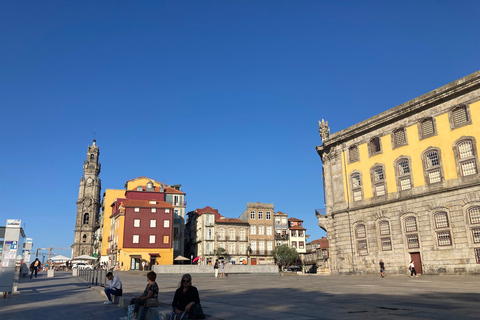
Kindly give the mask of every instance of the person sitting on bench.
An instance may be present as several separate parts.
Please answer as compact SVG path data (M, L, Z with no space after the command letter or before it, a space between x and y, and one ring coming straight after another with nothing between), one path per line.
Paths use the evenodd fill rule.
M113 276L113 272L107 272L106 277L109 281L109 285L105 286L105 290L104 291L108 299L108 300L103 303L105 304L111 304L113 303L111 295L118 296L122 296L122 284L118 276Z

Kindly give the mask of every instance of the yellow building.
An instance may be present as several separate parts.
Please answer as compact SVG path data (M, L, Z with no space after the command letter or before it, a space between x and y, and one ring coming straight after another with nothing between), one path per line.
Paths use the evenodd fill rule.
M111 266L115 266L122 270L141 270L145 267L156 264L165 265L173 265L174 251L174 235L178 234L178 228L174 222L174 215L178 216L177 205L184 206L184 193L177 189L146 177L141 177L127 181L125 190L107 189L104 195L102 210L103 220L102 254L101 261Z
M330 135L327 122L320 122L321 145L316 148L323 162L326 214L317 214L319 226L327 231L330 247L331 273L378 272L378 261L382 258L389 267L390 272L405 273L409 262L413 260L418 273L475 273L480 271L480 179L478 165L477 139L480 139L480 71L470 75L334 134Z

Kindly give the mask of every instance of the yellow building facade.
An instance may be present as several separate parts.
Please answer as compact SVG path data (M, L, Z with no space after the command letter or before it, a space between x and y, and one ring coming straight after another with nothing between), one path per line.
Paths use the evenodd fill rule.
M377 272L379 259L383 259L389 267L390 272L404 274L410 261L414 261L417 271L430 274L475 273L480 272L480 184L478 146L480 139L480 71L472 74L334 134L330 135L327 121L320 122L321 145L315 148L322 159L326 210L325 214L316 213L320 227L326 230L330 245L331 273L359 273Z

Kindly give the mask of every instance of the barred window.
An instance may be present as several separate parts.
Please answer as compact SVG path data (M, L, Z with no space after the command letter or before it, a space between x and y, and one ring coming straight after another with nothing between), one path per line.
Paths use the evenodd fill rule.
M456 108L452 111L453 117L454 126L457 127L462 125L468 122L468 117L466 107L462 106L463 107L458 107Z
M354 162L359 161L359 151L357 146L351 146L349 149L349 160L350 162Z
M433 170L428 173L429 183L432 184L436 183L441 182L441 174L439 169L435 170Z
M415 248L419 248L419 245L418 234L409 234L411 235L407 235L407 241L409 250L410 249Z
M395 147L399 147L405 145L406 145L406 139L405 130L406 129L402 128L397 130L394 132L394 145Z
M403 159L398 162L398 171L399 175L409 174L410 173L409 162L407 159Z
M359 240L358 243L358 251L360 256L364 256L368 254L367 245L367 241L365 240Z
M384 176L383 169L382 167L377 167L373 169L374 173L374 181L377 182L382 181L384 180Z
M380 138L378 137L374 137L376 138L371 139L369 144L370 148L370 154L373 154L381 151Z
M431 168L439 165L439 160L438 153L437 151L433 151L426 154L426 164L427 168Z
M438 245L441 246L448 246L452 245L451 234L450 236L450 231L443 231L441 232L437 232Z
M480 263L480 248L474 248L475 256L477 264L478 263Z
M405 228L406 232L413 232L417 231L417 227L416 218L414 217L409 217L405 219Z
M421 122L421 132L422 138L425 138L434 134L434 126L433 119L431 118L427 118L429 119L426 119Z
M411 182L410 177L405 177L407 178L401 178L400 181L400 187L402 191L411 189Z
M390 235L389 221L381 221L379 224L380 231L380 235Z
M351 179L352 191L353 201L358 201L362 200L362 191L361 178L360 174L356 173L351 175Z
M357 188L361 186L361 183L360 174L356 174L352 175L352 186L353 188Z
M357 238L365 238L366 236L366 230L365 225L361 224L356 227L356 232Z
M474 155L475 157L472 140L465 140L458 143L457 145L458 157L461 174L462 176L466 176L473 175L477 173L476 161Z
M436 228L444 228L449 227L447 212L439 212L434 215L435 224Z
M376 196L380 196L385 195L385 185L383 184L379 184L381 185L376 185L375 188L375 192Z
M398 185L397 185L400 189L401 191L406 190L412 189L411 176L410 177L411 172L409 162L409 160L404 158L397 161L397 173Z
M389 237L385 238L381 238L382 251L388 251L392 250L391 238Z
M424 161L426 172L426 176L427 182L428 184L432 184L437 183L442 181L440 163L440 157L438 151L434 150L426 153L425 154L425 163Z
M473 152L472 140L466 140L461 142L457 145L459 156L459 157L461 160L472 156L474 155Z
M473 242L476 243L480 243L480 228L476 228L472 229Z
M470 223L473 224L479 224L480 222L480 207L474 207L470 209L469 208L469 213Z
M384 171L383 167L379 166L376 167L372 169L373 181L375 183L374 188L374 195L377 196L381 196L386 194L386 190L384 180L385 180Z
M362 194L360 190L356 190L358 191L354 191L353 194L354 201L361 201L362 199Z

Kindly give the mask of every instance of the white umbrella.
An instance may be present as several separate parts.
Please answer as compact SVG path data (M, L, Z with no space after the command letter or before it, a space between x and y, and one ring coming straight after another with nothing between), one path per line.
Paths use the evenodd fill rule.
M178 256L173 260L176 261L187 261L191 260L187 258L180 255Z
M62 255L57 255L53 257L52 256L51 260L56 261L64 262L69 260L71 259Z
M96 259L98 258L87 255L83 255L73 258L73 260L98 260Z

